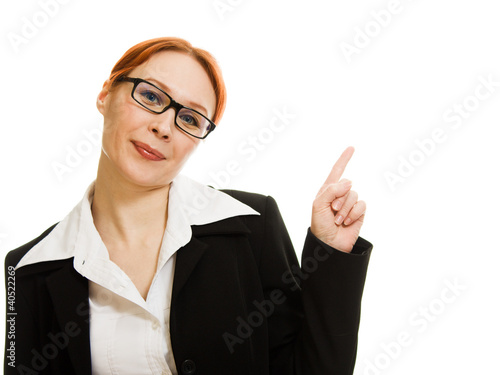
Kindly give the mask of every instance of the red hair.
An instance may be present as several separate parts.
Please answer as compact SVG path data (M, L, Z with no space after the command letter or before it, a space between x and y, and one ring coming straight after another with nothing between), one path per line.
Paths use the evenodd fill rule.
M135 68L149 60L155 54L161 51L172 50L186 53L198 61L205 70L208 75L214 90L216 97L216 106L212 121L217 124L221 118L225 108L227 95L225 86L220 68L214 57L208 52L202 49L194 47L187 41L183 39L174 37L162 37L144 41L130 48L120 59L115 65L112 70L109 79L113 88L118 83L117 80L126 75Z

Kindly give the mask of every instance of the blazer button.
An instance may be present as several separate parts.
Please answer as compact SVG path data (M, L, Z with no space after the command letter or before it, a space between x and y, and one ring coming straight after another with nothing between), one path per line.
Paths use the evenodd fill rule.
M184 361L181 366L181 370L183 375L190 375L195 374L196 370L196 367L194 361L188 359Z

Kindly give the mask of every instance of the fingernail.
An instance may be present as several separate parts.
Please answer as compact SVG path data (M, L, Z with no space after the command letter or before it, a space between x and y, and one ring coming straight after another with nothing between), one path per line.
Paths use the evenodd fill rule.
M352 221L351 218L348 217L344 222L345 225L349 225L351 222Z
M352 186L352 182L353 181L347 180L343 182L343 184L345 187Z
M338 215L335 220L335 222L339 225L342 223L343 217L342 215Z
M339 210L341 207L341 203L340 201L336 201L333 206L334 211L335 210Z

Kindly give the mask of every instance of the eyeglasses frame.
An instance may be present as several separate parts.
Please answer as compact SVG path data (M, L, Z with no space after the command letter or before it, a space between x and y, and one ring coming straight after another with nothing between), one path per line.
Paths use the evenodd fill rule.
M216 128L216 124L204 115L198 111L192 108L183 105L177 102L167 93L152 83L146 80L139 78L135 78L123 76L115 80L118 82L123 81L135 83L131 92L131 96L134 100L136 102L144 108L149 111L156 114L161 114L165 112L170 108L174 108L175 112L175 117L174 122L177 128L189 135L196 138L200 139L204 139ZM136 99L134 95L137 86L142 82L146 83L154 87L168 97L171 103L165 107L162 111L158 112L151 109L147 107ZM202 137L197 136L190 133L177 124L177 116L179 111L184 108L193 111L200 115L208 121L210 125L210 128L206 134Z

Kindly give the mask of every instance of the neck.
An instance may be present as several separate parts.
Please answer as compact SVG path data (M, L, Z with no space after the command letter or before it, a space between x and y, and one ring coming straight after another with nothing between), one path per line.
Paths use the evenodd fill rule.
M108 161L106 155L101 155L96 179L94 196L91 209L94 223L104 242L119 244L126 248L134 248L138 245L147 246L155 246L161 239L166 227L168 210L168 197L171 184L154 186L141 186L126 179L114 169L107 166Z

